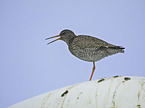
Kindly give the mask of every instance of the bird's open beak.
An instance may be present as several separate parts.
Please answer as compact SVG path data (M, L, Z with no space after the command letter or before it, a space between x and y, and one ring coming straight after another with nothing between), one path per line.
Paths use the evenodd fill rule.
M51 37L44 39L46 40L57 37L61 36L59 35ZM48 43L47 44L47 45L52 43L58 40L60 40L60 38L59 38L57 39L56 39Z

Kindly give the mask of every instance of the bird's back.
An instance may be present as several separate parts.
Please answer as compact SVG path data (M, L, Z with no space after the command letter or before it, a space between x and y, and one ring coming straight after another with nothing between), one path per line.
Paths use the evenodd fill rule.
M107 56L118 53L120 52L121 53L125 52L122 50L124 49L119 46L116 46L108 43L100 39L93 37L85 35L78 35L80 36L76 36L72 41L69 46L69 49L71 53L80 59L91 62L94 62L99 60Z

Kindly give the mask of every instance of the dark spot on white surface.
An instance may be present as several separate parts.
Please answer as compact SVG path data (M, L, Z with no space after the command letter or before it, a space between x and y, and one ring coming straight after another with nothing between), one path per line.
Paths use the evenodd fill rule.
M141 104L140 106L138 103L137 108L141 108Z
M129 77L124 77L125 82L126 81L131 80L131 78Z
M99 80L98 83L99 83L105 80L104 78L103 78Z
M63 97L68 93L68 90L67 90L60 96Z
M121 77L118 75L114 76L112 77L114 78Z

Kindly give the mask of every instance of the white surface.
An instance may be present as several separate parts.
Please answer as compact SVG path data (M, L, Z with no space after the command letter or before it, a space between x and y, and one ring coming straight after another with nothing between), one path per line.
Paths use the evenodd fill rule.
M103 78L106 80L99 82L97 82L101 80L100 79L98 80L90 81L70 86L62 88L43 94L26 100L11 106L8 108L145 108L145 77L130 77L129 75L130 80L125 80L126 77L107 78ZM61 95L68 91L64 96Z

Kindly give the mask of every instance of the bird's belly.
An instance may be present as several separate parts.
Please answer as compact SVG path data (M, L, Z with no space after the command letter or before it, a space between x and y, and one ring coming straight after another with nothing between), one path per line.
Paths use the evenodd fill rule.
M99 60L101 58L98 58L96 52L94 47L94 49L92 48L93 49L89 48L72 48L70 47L69 49L72 54L78 58L85 61L94 62Z

